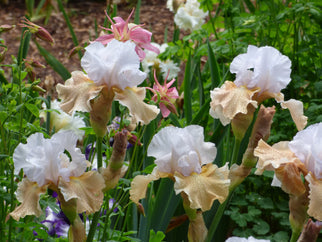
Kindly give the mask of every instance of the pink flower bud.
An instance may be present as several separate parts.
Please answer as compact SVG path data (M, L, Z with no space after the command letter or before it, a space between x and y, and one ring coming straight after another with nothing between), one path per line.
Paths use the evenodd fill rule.
M40 26L35 24L29 20L25 17L21 22L19 25L19 26L28 28L29 31L34 34L40 39L41 39L52 44L54 44L54 40L53 38L48 31L44 28Z

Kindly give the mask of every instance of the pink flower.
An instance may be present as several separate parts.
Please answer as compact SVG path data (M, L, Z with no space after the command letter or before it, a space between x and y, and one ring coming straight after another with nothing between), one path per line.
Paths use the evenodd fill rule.
M125 22L121 17L115 17L111 19L105 11L107 17L111 23L111 28L102 28L109 31L113 33L101 36L94 41L100 42L105 45L109 43L113 39L120 40L118 41L125 42L131 39L136 45L135 50L139 57L141 62L145 57L145 53L142 48L152 51L158 54L160 53L159 49L151 44L151 39L152 33L140 27L144 25L136 25L132 23L129 24L129 20L134 12L134 8ZM113 20L116 22L114 24Z
M159 83L156 76L156 72L154 70L154 76L155 82L153 86L153 89L148 87L146 88L148 89L154 93L154 95L151 99L155 102L159 102L159 104L161 111L163 117L165 118L169 116L170 112L177 113L176 109L173 103L174 103L175 99L179 98L178 92L176 88L177 87L171 87L171 86L175 81L175 79L173 79L168 83L166 82L167 78L168 77L165 78L163 87L160 83Z

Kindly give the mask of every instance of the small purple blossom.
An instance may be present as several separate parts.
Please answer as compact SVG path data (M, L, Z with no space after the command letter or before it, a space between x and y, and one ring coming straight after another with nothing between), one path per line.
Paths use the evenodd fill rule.
M112 199L109 199L109 209L110 211L113 207L116 201L114 198L110 198ZM116 205L114 209L113 210L114 213L118 212L117 204L118 206L117 202Z

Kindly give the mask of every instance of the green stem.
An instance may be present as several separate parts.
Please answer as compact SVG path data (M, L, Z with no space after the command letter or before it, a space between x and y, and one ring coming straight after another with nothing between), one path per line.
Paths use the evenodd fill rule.
M240 147L241 142L242 141L236 138L235 139L233 150L231 161L231 165L237 162L238 155Z
M89 242L93 241L94 235L96 231L98 222L100 215L100 210L98 210L93 216L92 222L90 226L90 228L87 239L87 242ZM98 172L101 166L102 168L102 147L103 137L101 137L97 136L96 146L97 152L97 168Z
M220 222L224 212L226 208L229 203L233 193L233 191L231 191L229 195L225 201L224 203L220 204L217 210L214 218L212 222L208 231L208 236L207 234L206 242L207 242L213 241L212 238L214 235Z
M98 136L97 137L96 147L97 149L97 168L98 172L101 166L102 168L102 146L103 138Z
M48 135L50 135L50 114L51 116L50 112L47 112L46 115L46 130ZM49 94L47 97L47 109L50 109L51 107L51 97Z
M300 235L301 231L296 230L292 230L292 235L290 241L291 242L296 242L298 239Z
M10 195L11 201L15 201L14 198L14 169L12 164L10 167L11 170L10 171L11 174L10 179ZM9 222L9 228L8 241L11 241L12 227L13 227L12 224L12 219L10 219ZM11 206L10 211L13 211L14 209L14 203L12 203Z

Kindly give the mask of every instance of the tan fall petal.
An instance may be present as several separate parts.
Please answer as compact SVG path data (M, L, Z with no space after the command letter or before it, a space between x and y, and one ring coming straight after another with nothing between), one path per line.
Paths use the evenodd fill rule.
M102 190L105 186L105 183L103 178L98 172L94 171L89 171L78 177L71 177L69 182L64 181L63 179L59 179L58 186L66 202L73 198L77 198L77 213L85 212L89 214L93 213L99 210L102 204L104 196Z
M39 187L37 183L31 181L26 178L25 178L18 184L17 195L17 200L22 203L14 210L14 211L10 213L10 216L14 219L18 221L19 219L24 217L27 215L31 215L40 216L42 212L39 203L40 194L44 194L47 190L47 186L45 186Z
M174 176L176 181L174 185L175 190L176 194L183 192L188 196L191 209L200 209L204 211L210 210L214 200L218 199L221 204L225 201L229 193L230 180L228 179L229 173L228 164L220 168L212 164L208 164L202 167L202 172L199 174L193 173L189 176L184 176L177 172L176 171Z
M128 165L123 165L120 169L116 170L114 170L110 167L104 168L103 167L100 169L100 173L103 177L105 181L105 188L102 190L105 192L109 190L114 188L118 183L120 178L121 178L125 175L126 171L127 173Z
M134 203L138 204L140 199L141 199L145 198L148 185L151 181L154 181L160 179L160 177L157 171L156 167L155 167L152 173L147 175L139 175L135 176L131 183L130 198Z
M309 215L322 222L322 180L318 180L314 178L313 178L311 174L309 174L305 177L309 184L310 191L309 198L310 200L308 210L308 215Z
M91 109L90 100L95 98L100 92L104 86L96 86L96 84L86 76L83 72L79 71L75 71L71 73L72 77L66 81L64 85L58 83L56 87L58 94L59 98L63 100L60 106L63 111L71 115L74 111L80 111L89 112Z
M128 87L123 90L115 88L113 89L115 93L115 100L118 100L120 103L128 108L132 116L135 116L136 120L143 123L144 124L148 124L151 120L155 119L158 114L160 111L155 105L151 105L144 103L145 94L146 92L145 88L141 87Z
M232 119L239 113L246 114L248 111L248 105L252 105L255 108L257 108L257 102L252 99L253 95L258 92L258 89L254 90L250 90L243 86L237 87L233 82L227 81L219 88L215 88L211 93L210 114L214 118L219 118L222 124L225 125L229 124Z
M295 155L288 149L288 142L284 141L285 142L280 142L276 144L272 147L266 143L266 142L261 139L258 143L258 146L255 148L254 153L255 156L259 157L259 159L256 166L257 170L256 169L255 174L260 175L262 174L264 170L272 170L276 169L280 167L280 165L295 161L297 159Z
M277 179L281 182L281 186L282 190L289 194L299 197L300 196L306 192L306 188L302 180L301 173L305 167L303 163L299 162L290 162L292 163L287 163L283 165L276 169L275 170L275 174Z
M304 129L307 123L307 119L309 119L304 115L303 110L303 103L300 101L294 99L290 99L290 100L282 102L281 103L281 107L284 109L289 109L291 115L293 120L296 125L297 129L300 131Z

